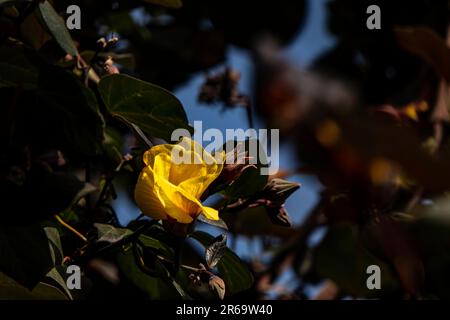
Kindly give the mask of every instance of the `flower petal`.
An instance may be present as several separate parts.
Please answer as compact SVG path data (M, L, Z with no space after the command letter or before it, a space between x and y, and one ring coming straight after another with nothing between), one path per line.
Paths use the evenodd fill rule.
M168 215L179 222L184 223L189 223L193 221L193 217L200 211L199 204L196 200L188 197L176 186L173 185L169 182L163 178L156 177L155 184L155 191L164 209Z
M155 219L166 219L167 216L159 198L155 193L154 186L154 175L152 169L149 167L144 168L139 177L135 189L135 193L134 193L136 202L144 215L149 216Z

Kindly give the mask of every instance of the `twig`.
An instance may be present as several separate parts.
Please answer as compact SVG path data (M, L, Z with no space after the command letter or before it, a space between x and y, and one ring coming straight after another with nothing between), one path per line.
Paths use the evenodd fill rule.
M57 221L66 228L72 232L80 238L85 242L88 242L88 239L82 234L74 228L67 223L57 214L54 215L54 216Z
M105 183L103 187L95 205L96 208L98 208L101 204L116 175L118 174L123 167L123 166L128 160L122 157L121 161L119 164L115 169L113 173L106 178Z
M200 272L204 270L205 269L192 267L191 266L180 264L179 267L180 268L191 271L196 272ZM162 261L175 265L175 262L162 256L158 255L156 255L157 258Z

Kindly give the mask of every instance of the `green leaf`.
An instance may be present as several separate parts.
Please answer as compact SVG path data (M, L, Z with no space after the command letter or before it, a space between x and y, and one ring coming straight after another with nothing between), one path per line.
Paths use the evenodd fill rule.
M128 229L121 228L117 228L111 225L107 224L96 223L93 225L97 228L98 232L98 240L96 241L102 241L110 243L114 243L119 241L126 237L127 236L132 234L132 231Z
M223 256L218 263L218 269L221 276L225 282L227 290L231 295L250 288L254 282L253 276L246 266L234 252L227 248L226 248ZM214 237L204 232L198 231L191 234L191 237L198 241L206 247L210 245L214 242Z
M105 138L103 146L105 153L111 160L115 168L121 163L122 159L122 154L120 150L122 150L124 145L124 139L121 132L110 126L105 126Z
M163 254L166 258L173 259L174 255L174 253L173 249L161 241L153 237L146 235L143 234L139 236L139 240L140 240L142 245L147 248L151 248L156 250Z
M68 31L66 27L65 21L59 15L48 1L39 2L38 9L44 23L44 25L64 51L73 56L77 56L78 52Z
M10 47L6 46L0 46L0 87L19 86L25 89L35 88L37 86L38 76L38 69L30 61L26 49L19 46Z
M121 271L126 280L142 291L148 299L154 300L165 299L179 299L180 296L177 290L165 280L161 278L151 276L143 272L137 265L132 251L130 247L123 250L118 251L115 257Z
M53 268L46 276L56 282L60 288L61 288L70 300L73 300L73 298L71 293L67 286L66 281L59 272L57 268Z
M177 9L182 7L182 1L180 0L142 0L148 3L157 5L170 8L174 8Z
M364 247L356 226L348 224L342 224L331 227L320 244L315 249L313 253L313 269L321 278L325 278L333 280L343 292L358 297L388 297L398 293L402 289L393 271L389 265L374 256ZM381 290L369 290L366 285L366 281L369 276L366 272L367 267L371 265L376 265L380 267L381 271Z
M170 142L172 131L179 128L190 129L185 112L180 101L172 94L168 91L160 87L129 76L118 74L103 77L100 82L99 87L100 94L106 106L112 115L120 119L124 119L136 125L146 133L152 136L164 139Z
M21 285L9 277L2 273L0 273L0 299L2 300L6 299L11 300L65 300L67 299L61 291L54 287L48 284L40 283L31 291L27 288Z
M52 257L53 265L58 265L62 264L64 257L60 236L58 229L57 229L53 227L44 227L44 231L48 239L51 257Z
M30 289L36 286L41 279L50 271L54 264L53 263L49 247L49 243L46 235L43 229L37 224L21 226L0 225L0 271L1 271L22 285Z
M28 109L29 115L35 117L30 120L33 129L38 132L41 130L41 134L36 135L47 142L51 142L63 145L64 149L69 149L81 152L86 155L97 155L101 150L102 144L104 137L104 123L102 115L100 113L94 93L83 85L74 75L56 67L49 67L42 70L39 80L39 89L37 93L37 98L40 109L36 110ZM40 124L35 122L41 120ZM47 136L42 137L43 133Z

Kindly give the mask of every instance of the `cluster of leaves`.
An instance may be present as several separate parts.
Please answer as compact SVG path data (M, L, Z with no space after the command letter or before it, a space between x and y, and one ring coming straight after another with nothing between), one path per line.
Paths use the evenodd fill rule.
M336 45L317 60L309 70L299 70L280 57L271 44L264 46L268 33L285 45L299 29L303 20L304 2L285 0L259 7L236 0L210 1L204 0L78 1L83 11L82 30L67 31L63 18L70 1L0 0L0 82L2 146L0 192L3 206L0 225L0 298L75 299L113 296L159 299L263 298L275 291L281 299L306 298L308 285L324 285L317 298L363 297L378 298L447 298L449 294L449 175L449 95L448 1L416 0L408 2L408 10L400 3L378 1L383 13L382 31L365 29L366 9L374 1L330 0L328 27L336 39ZM132 194L136 178L142 168L142 151L169 138L175 128L190 128L181 102L167 90L187 79L191 73L222 63L228 43L251 50L255 61L255 111L272 127L277 127L294 147L301 162L296 172L284 172L273 178L259 175L260 164L229 167L203 196L222 195L216 204L222 220L215 222L200 217L181 238L165 224L139 217L126 226L120 225L111 202L125 193ZM298 187L279 178L298 173L316 175L323 187L319 202L299 226L291 227L283 202ZM237 91L238 73L227 68L225 73L208 77L198 96L204 102L251 108L248 98ZM215 237L194 228L205 223L227 230L227 235L258 238L272 259L245 263L226 246L227 236ZM71 263L82 266L82 290L68 290L66 269ZM366 268L371 265L381 266L382 290L368 290ZM295 290L276 287L276 281L290 267L297 277ZM326 233L314 247L310 240L319 230ZM113 31L126 41L111 38L97 40ZM132 18L137 10L144 19L141 23Z
M134 59L133 55L117 53L115 49L116 39L92 39L90 31L99 37L97 21L132 40L136 25L128 26L130 10L137 8L163 13L162 8L180 8L181 1L120 2L115 9L105 8L106 4L83 3L83 30L69 33L64 20L64 1L1 1L0 94L4 107L2 111L2 144L0 193L3 205L0 227L0 297L11 299L73 299L115 296L161 299L222 298L229 297L252 286L253 277L244 263L226 245L226 236L215 238L191 227L186 237L205 247L203 254L194 249L193 245L167 231L164 225L146 218L134 220L126 227L120 226L111 202L117 197L114 186L121 185L132 194L137 176L142 168L141 154L155 143L170 141L172 130L180 128L191 129L181 102L168 91L156 85L119 73L119 69L131 71ZM68 265L80 265L82 272L81 290L69 290L66 283ZM131 134L134 138L133 155L123 155L124 136ZM145 64L141 64L140 74L146 75ZM233 188L238 188L243 181L234 183ZM98 15L88 23L91 14ZM209 66L200 60L201 67ZM160 83L166 83L156 76Z

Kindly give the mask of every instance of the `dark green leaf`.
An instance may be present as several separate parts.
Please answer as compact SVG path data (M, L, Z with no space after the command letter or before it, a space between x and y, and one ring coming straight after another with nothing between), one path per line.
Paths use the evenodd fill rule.
M21 285L9 277L2 273L0 273L0 299L2 300L6 299L11 300L66 300L66 298L62 292L56 288L48 284L40 283L31 291L27 288Z
M179 100L168 91L155 85L124 75L116 74L105 77L100 81L99 90L102 98L106 106L113 116L124 119L137 126L149 135L170 141L173 130L181 128L189 129L185 112Z
M96 241L102 241L110 243L114 243L121 240L125 237L133 233L132 232L132 231L127 229L121 228L117 228L111 225L107 224L96 223L93 225L97 228L98 232L98 240Z
M35 88L37 86L38 76L38 69L30 61L24 48L19 46L12 47L2 46L0 49L0 87L11 86L19 86L25 89Z
M230 250L226 247L224 255L218 264L218 269L221 276L225 282L227 290L230 294L234 294L244 290L248 289L252 286L253 282L253 276L250 272L247 267L239 258L235 253ZM204 232L198 231L190 235L206 247L212 244L214 240L212 236Z
M54 265L58 265L62 264L64 256L61 243L60 236L58 229L51 227L44 227L44 232L45 232L49 242L50 253L52 258L53 264Z
M124 250L117 251L116 260L123 275L128 281L143 292L146 296L148 298L152 300L165 299L176 299L180 297L179 293L177 291L173 286L174 285L168 283L167 280L163 280L162 278L151 276L145 273L139 268L137 264L131 248L129 247Z
M100 114L95 96L92 91L84 86L74 75L56 67L47 67L41 71L39 79L39 86L36 97L31 96L24 99L23 104L27 104L24 111L27 118L24 129L30 134L34 143L38 145L43 143L57 145L63 150L73 150L88 155L96 155L101 151L101 147L104 137L104 125L103 118Z
M65 21L61 18L48 1L39 2L38 9L46 28L52 35L64 51L73 56L77 56L78 52L68 31L66 27Z
M59 271L58 268L54 268L45 276L56 282L56 283L61 290L65 293L67 297L71 300L73 299L72 295L70 291L67 287L66 281L62 276Z
M0 225L0 270L7 275L26 287L31 288L35 287L40 280L51 270L54 265L52 259L49 247L49 243L44 230L37 224L25 226L14 226Z
M173 249L161 241L155 238L143 234L139 236L139 239L144 247L155 249L163 254L165 258L173 259L174 255Z

